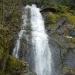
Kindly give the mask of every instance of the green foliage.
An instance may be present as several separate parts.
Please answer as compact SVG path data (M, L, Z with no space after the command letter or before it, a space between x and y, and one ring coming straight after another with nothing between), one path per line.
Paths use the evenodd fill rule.
M5 51L6 50L2 47L0 47L0 60L1 62L4 61L7 55L6 56L7 50ZM0 65L1 65L1 64L0 63Z
M48 27L52 29L56 29L57 25L56 25L58 18L59 20L59 15L58 14L54 14L50 12L49 14L48 12L48 18L47 23L48 21Z
M62 13L69 12L69 7L68 7L64 5L59 4L58 6L57 4L57 9Z
M68 20L65 20L70 23L73 29L74 27L75 29L75 16L74 12L75 12L74 10L70 10L69 7L62 5L57 5L57 7L56 8L60 11L57 13L50 13L52 12L48 13L48 22L51 24L49 24L51 28L56 28L57 25L56 24L59 19L63 17L64 17Z
M75 15L74 15L70 12L67 12L67 11L59 15L62 17L66 17L68 22L70 23L73 28L75 28Z
M15 33L19 31L19 27L21 22L21 8L20 10L21 4L21 0L15 0L17 1L13 0L2 0L4 1L0 1L0 75L12 75L13 71L16 71L16 69L20 69L19 70L23 69L23 65L22 67L23 63L24 62L21 62L18 60L12 57L10 58L9 54L10 48L12 45L12 40L14 36L12 36L16 34ZM6 70L7 73L5 73Z
M55 24L56 24L57 21L59 16L60 15L56 14L49 13L48 18L49 16L50 23Z
M27 72L28 68L28 64L25 62L21 60L18 60L12 57L9 57L6 64L6 68L5 71L6 73L10 73L12 75L14 73L16 75L18 72L19 74L22 73L25 69Z
M75 0L62 0L61 3L62 4L67 6L73 9L75 9Z
M74 15L70 15L66 17L68 18L68 19L71 24L75 27L75 16Z

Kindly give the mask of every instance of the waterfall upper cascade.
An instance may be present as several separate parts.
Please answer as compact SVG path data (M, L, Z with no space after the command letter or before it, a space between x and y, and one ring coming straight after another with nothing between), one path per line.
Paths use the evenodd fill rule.
M25 28L27 24L28 26L27 21L27 14L28 14L26 9L30 9L30 16L31 14L30 20L31 30L32 40L31 38L32 42L31 40L32 44L32 51L34 55L33 60L34 58L34 69L36 74L39 75L52 75L51 72L52 71L51 68L52 68L51 65L52 62L51 51L49 47L48 40L48 34L47 36L44 24L44 22L41 12L40 14L40 9L35 6L37 5L27 6L29 5L26 6L24 11L26 12L23 16L23 23L22 28L19 33L18 35L18 39L17 39L15 47L13 50L13 55L17 58L19 58L18 51L19 53L20 46L20 42L23 37L23 36L26 31Z

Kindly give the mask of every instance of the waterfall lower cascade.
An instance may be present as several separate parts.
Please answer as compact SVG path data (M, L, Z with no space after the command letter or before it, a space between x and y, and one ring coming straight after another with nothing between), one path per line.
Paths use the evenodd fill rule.
M41 12L40 14L40 9L35 6L37 5L34 5L30 6L26 6L26 9L30 9L30 16L31 14L30 25L32 26L30 26L32 30L31 32L32 38L32 51L34 55L33 59L34 57L34 69L36 74L39 75L51 75L51 66L52 60L51 55L51 51L49 47L48 40L48 34L47 36L44 24L44 22ZM22 34L26 31L22 29L21 30L19 33L18 37L19 37L16 43L16 45L13 51L13 55L16 57L20 57L18 56L18 52L20 47L20 40L24 34ZM26 14L27 16L26 12L24 15L23 22L23 27L22 25L23 28L27 25L25 20L27 20ZM25 9L24 11L26 11Z

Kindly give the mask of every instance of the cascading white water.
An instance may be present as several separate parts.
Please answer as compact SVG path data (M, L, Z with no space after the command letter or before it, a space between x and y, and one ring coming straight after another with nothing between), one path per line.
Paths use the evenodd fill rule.
M51 75L51 64L52 60L51 57L51 53L48 42L48 37L46 33L46 31L44 25L44 21L40 12L40 9L38 8L34 5L32 5L31 8L31 22L32 36L32 41L34 53L35 67L35 71L37 74L38 75Z
M27 23L28 19L27 18L28 10L29 6L27 5L24 9L24 15L22 15L23 23L21 27L21 29L19 33L18 34L18 38L16 42L15 48L13 50L13 56L16 56L14 57L19 58L19 54L18 51L19 53L21 39L23 38L23 34L26 35L24 33L27 31L25 30Z
M44 24L44 21L42 16L40 12L40 9L38 8L34 5L30 6L26 6L24 10L26 12L23 16L23 23L22 28L19 33L18 36L18 37L15 48L13 50L13 57L14 55L17 59L19 57L18 53L20 48L20 42L23 37L24 34L25 36L24 32L26 31L25 28L27 24L28 26L27 22L27 18L28 14L27 16L28 12L27 14L28 10L25 9L30 9L30 14L31 12L30 16L31 15L30 23L32 31L31 30L32 40L32 47L33 45L32 49L33 47L32 51L34 55L33 59L34 57L34 69L37 75L51 75L51 61L52 63L51 55L51 51L49 47L48 40L48 34L47 36Z
M13 51L13 56L16 56L14 57L19 58L18 54L20 47L20 41L22 37L24 30L21 30L18 35L18 38L16 42L16 45Z

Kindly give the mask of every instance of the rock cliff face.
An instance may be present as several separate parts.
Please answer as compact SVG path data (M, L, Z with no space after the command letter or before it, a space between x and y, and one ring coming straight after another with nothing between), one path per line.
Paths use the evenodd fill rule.
M74 36L70 35L72 34L71 31L73 30L73 26L72 25L68 20L66 16L57 18L55 20L57 21L52 24L51 22L53 22L48 20L50 19L48 18L50 18L51 21L51 19L53 17L49 17L49 14L51 16L56 13L51 12L42 13L44 14L44 15L46 26L47 32L50 37L50 39L54 40L51 42L56 41L54 42L58 44L57 45L60 47L58 48L62 48L57 51L56 50L58 49L56 48L55 52L56 51L59 57L56 57L59 58L60 57L61 58L57 60L61 60L62 67L61 65L62 69L63 67L63 72L65 75L69 72L70 75L73 74L74 75L74 69L75 67L73 67L71 62L69 62L73 60L72 55L74 58L74 53L75 55L74 51L73 53L71 52L73 49L73 52L75 48L74 44L75 44L73 41L75 39ZM70 71L71 69L72 71L73 72ZM53 24L56 23L55 25ZM54 46L55 48L56 45ZM60 50L60 54L59 52Z

